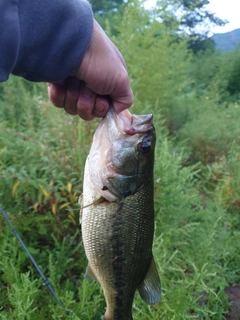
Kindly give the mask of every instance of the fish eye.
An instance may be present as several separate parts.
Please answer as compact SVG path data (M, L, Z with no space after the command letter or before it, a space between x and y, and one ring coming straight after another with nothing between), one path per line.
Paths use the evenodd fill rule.
M147 140L144 141L144 139L138 146L139 150L144 154L146 154L150 152L151 148L151 141Z

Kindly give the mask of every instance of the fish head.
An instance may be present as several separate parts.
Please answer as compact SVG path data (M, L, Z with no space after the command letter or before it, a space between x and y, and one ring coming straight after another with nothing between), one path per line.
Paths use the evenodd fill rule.
M146 185L152 182L154 158L155 140L156 140L155 131L152 120L152 114L140 115L131 114L127 109L117 114L112 106L106 115L102 120L95 133L89 157L90 173L91 181L98 193L108 201L114 201L133 194Z

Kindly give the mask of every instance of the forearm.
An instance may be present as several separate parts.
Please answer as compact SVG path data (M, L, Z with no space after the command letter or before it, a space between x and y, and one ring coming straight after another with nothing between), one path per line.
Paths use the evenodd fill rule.
M93 26L93 19L91 7L86 1L82 0L13 0L2 0L0 3L0 81L6 81L10 73L24 77L29 80L35 81L59 82L64 80L74 69L78 67L87 49L91 38Z

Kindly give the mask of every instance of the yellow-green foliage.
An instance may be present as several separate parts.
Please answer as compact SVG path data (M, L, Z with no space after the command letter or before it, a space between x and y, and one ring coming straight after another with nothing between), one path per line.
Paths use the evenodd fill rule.
M163 111L167 112L167 109L172 105L174 97L181 92L186 84L186 74L189 54L187 50L186 39L182 38L177 38L173 30L167 29L163 24L159 22L156 16L154 21L150 16L148 12L142 10L139 3L136 1L126 8L125 15L120 19L118 27L119 35L114 37L113 40L117 45L123 54L130 74L131 84L136 97L134 110L141 112L144 107L147 103L151 104L151 109L156 112Z
M155 236L153 249L162 283L162 301L156 306L147 306L136 293L133 308L133 317L137 320L155 319L178 320L193 319L224 320L230 306L224 288L240 283L240 214L240 158L239 137L240 109L237 94L231 95L228 89L229 79L236 79L226 69L226 63L236 59L237 54L222 56L218 54L203 53L193 58L189 55L186 40L162 24L160 18L154 20L136 1L131 1L123 13L116 13L113 40L120 48L126 60L136 100L133 109L135 113L153 112L157 136L155 171ZM4 206L16 228L48 278L67 310L61 308L50 295L1 215L0 220L0 319L24 319L37 320L64 319L99 320L104 313L105 305L102 291L98 284L84 279L83 275L87 263L82 244L78 218L79 205L77 201L82 189L84 162L89 149L94 131L99 121L85 122L53 107L46 99L46 84L32 84L12 76L8 82L0 85L0 205Z

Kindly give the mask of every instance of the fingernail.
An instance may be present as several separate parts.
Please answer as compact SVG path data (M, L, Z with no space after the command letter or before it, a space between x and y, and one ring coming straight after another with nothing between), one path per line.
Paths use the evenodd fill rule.
M94 93L93 92L92 90L85 86L84 85L83 91L83 95L84 97L89 99L90 98L92 97Z

